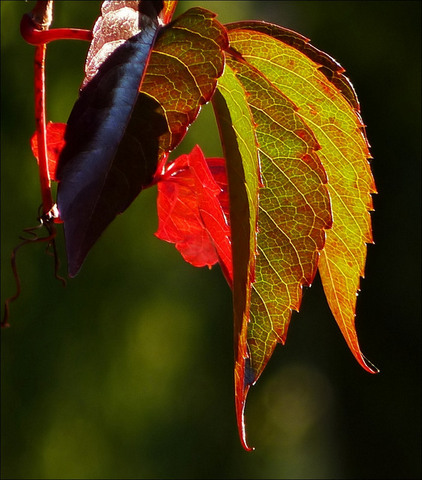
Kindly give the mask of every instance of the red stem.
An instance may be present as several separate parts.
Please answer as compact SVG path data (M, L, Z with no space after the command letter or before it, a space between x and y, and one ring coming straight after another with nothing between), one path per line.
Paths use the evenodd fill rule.
M48 167L48 161L46 131L45 90L45 70L46 44L52 41L62 39L77 39L90 41L92 38L92 32L87 30L64 28L50 30L49 26L52 20L52 2L38 2L32 13L23 15L20 26L21 34L25 41L36 46L35 52L34 73L35 107L35 115L38 146L39 173L43 210L43 215L48 214L52 209L54 205L52 196L50 179Z
M175 11L177 6L178 0L168 0L164 2L164 5L162 10L160 14L160 18L164 25L170 22Z
M27 43L34 45L39 45L48 43L55 40L72 39L78 40L91 41L93 37L92 35L92 31L88 30L72 28L61 28L44 30L40 30L29 14L24 14L21 20L20 31L22 36Z
M52 209L53 204L48 167L47 145L46 134L45 94L45 67L46 45L42 44L36 47L35 51L34 74L35 106L35 116L38 145L39 172L43 210L43 214L47 214Z
M19 296L21 287L16 265L16 254L19 248L29 243L36 242L46 242L53 247L53 253L55 260L55 275L60 281L65 282L58 274L59 261L55 245L56 230L52 219L57 220L58 212L53 202L48 164L46 129L45 94L45 70L46 44L51 41L62 39L75 39L92 41L92 31L69 28L48 30L52 20L53 0L38 1L32 12L23 16L20 27L22 37L29 43L35 45L34 78L35 102L35 115L38 146L39 173L42 201L42 211L41 222L37 229L43 225L47 228L49 236L38 238L33 229L26 230L35 237L25 240L13 250L11 261L16 284L16 293L5 301L4 317L1 322L1 327L9 326L8 320L10 303Z

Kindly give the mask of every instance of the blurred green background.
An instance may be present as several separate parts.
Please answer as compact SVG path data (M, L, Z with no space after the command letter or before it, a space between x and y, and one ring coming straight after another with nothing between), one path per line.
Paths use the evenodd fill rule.
M231 296L219 269L196 269L184 262L174 247L153 237L157 226L154 188L142 193L126 213L115 220L91 252L80 274L63 289L53 277L51 258L43 254L44 245L23 248L18 258L23 294L11 307L11 328L2 331L2 406L1 475L7 479L116 478L421 478L420 465L420 129L421 3L417 1L256 1L179 2L178 13L197 4L217 12L222 23L243 19L263 19L291 28L312 39L312 44L328 52L345 67L358 92L374 159L373 166L379 193L374 199L376 212L372 215L376 245L369 247L366 275L358 302L357 327L364 354L382 370L379 375L368 375L353 360L326 305L318 278L305 293L301 314L294 314L286 347L278 346L266 371L250 393L247 411L249 442L257 448L252 454L243 451L239 443L234 416ZM33 49L19 37L19 20L36 2L1 1L1 300L15 292L9 258L23 228L35 225L40 198L36 163L28 145L34 129L33 92ZM47 60L48 118L65 123L80 86L87 44L62 40L49 45ZM62 1L56 2L54 26L91 27L99 13L100 1ZM220 153L210 109L206 106L177 153L190 150L197 141L209 157ZM62 233L58 241L65 271Z

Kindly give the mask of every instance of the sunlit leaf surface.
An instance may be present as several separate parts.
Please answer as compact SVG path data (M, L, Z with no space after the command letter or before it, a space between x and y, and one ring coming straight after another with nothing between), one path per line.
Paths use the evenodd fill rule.
M244 449L251 450L246 439L244 412L248 391L261 375L277 343L285 343L293 309L299 311L304 286L311 285L318 268L329 306L353 355L368 372L377 371L361 353L355 328L356 298L366 262L366 244L372 242L370 214L375 186L369 163L369 149L355 92L342 67L330 56L312 46L304 36L266 22L239 22L222 27L214 13L197 7L187 11L168 26L162 27L170 18L177 2L105 2L93 31L94 37L86 62L86 77L66 129L64 124L47 124L49 172L51 179L59 181L58 204L65 229L70 277L76 274L93 244L116 215L124 211L143 188L158 184L158 238L174 243L186 261L197 267L220 264L233 293L235 368L235 399L238 427ZM203 105L212 99L225 158L206 158L200 148L167 163L168 153L178 146ZM33 154L38 158L37 138L31 138Z
M235 380L235 397L237 420L242 443L245 449L249 449L247 444L244 423L244 412L246 396L251 382L245 381L245 377L254 377L250 367L247 343L247 328L250 316L251 287L255 280L256 236L258 209L258 191L260 183L259 159L255 127L242 85L230 66L226 65L224 75L219 79L218 90L214 97L213 102L225 156L229 189L231 230L232 234L233 278L232 284L234 316Z
M243 410L248 387L259 377L270 357L277 342L285 340L292 309L299 309L302 285L311 283L316 271L319 251L324 246L324 229L331 225L330 206L325 173L315 152L319 147L312 133L295 110L295 106L256 69L235 56L228 58L227 63L242 88L244 102L256 135L256 149L260 159L262 185L259 191L259 210L257 230L257 256L248 263L256 271L252 274L254 281L247 285L250 312L246 306L238 348L235 377L238 382L236 390L239 420L239 408ZM242 329L247 328L247 342ZM244 429L242 417L239 428ZM235 103L229 102L229 109ZM233 237L235 231L232 225Z
M218 158L205 159L201 149L196 145L191 153L180 156L173 162L159 179L157 205L159 225L156 236L161 239L175 244L185 260L195 266L200 267L206 266L210 267L219 261L227 279L231 282L232 272L231 234L228 220L222 206L221 197L227 196L225 166L224 159Z
M363 357L358 344L354 323L356 300L360 279L363 275L366 257L366 243L372 242L371 226L369 212L372 208L371 194L376 191L368 160L369 151L358 109L359 105L349 82L342 74L343 69L325 54L316 50L302 40L299 50L264 33L266 26L259 26L261 32L252 31L256 24L252 23L249 30L233 30L230 34L231 45L240 50L247 61L265 74L269 81L293 101L298 108L298 113L310 127L322 149L318 153L329 179L328 187L331 199L334 225L327 233L327 240L319 262L319 270L327 299L334 316L351 350L361 365L369 371L375 371ZM270 26L266 32L279 38L294 36L291 32L276 26Z

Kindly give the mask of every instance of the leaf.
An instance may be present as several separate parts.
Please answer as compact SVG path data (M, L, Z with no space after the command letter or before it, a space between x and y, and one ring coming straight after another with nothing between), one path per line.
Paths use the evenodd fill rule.
M298 35L274 25L264 25L252 22L248 25L234 26L230 33L231 46L241 51L245 60L265 74L269 81L290 98L298 108L298 113L311 128L321 148L318 153L329 179L328 187L330 194L334 222L332 228L328 231L325 246L321 253L318 266L326 296L333 314L352 352L360 364L368 371L373 373L377 370L364 358L360 350L355 329L355 308L360 276L363 276L366 257L366 243L372 242L372 238L369 212L372 208L371 193L375 193L375 186L368 161L369 149L359 112L359 104L349 80L343 75L344 69L328 56L311 46Z
M201 8L192 8L172 22L162 35L157 38L148 66L147 74L142 85L142 90L157 101L164 109L170 132L169 136L160 137L160 147L162 151L171 151L180 143L190 125L198 116L201 106L210 101L215 90L218 79L223 72L224 66L224 51L228 44L227 33L224 27L215 19L216 14Z
M103 3L101 9L102 14L97 20L92 30L93 38L87 56L85 67L85 77L82 84L82 88L95 76L100 66L115 50L119 46L141 31L146 20L149 19L160 19L163 26L170 21L178 1L156 1L152 0L128 1L122 1L111 1Z
M248 344L256 382L269 359L277 342L285 342L292 309L299 310L302 294L302 285L310 285L316 272L318 253L324 246L325 230L331 226L330 204L326 185L326 175L315 152L320 148L311 131L296 113L294 105L269 83L263 75L242 62L230 61L237 70L237 75L248 94L247 99L257 126L256 131L259 147L263 188L259 191L258 248L256 263L256 279L252 287L251 306L251 319L248 328Z
M57 162L65 143L64 136L66 124L62 123L58 123L48 122L46 126L47 151L48 159L48 167L50 180L55 181L56 179L56 174ZM38 136L36 131L31 138L30 142L32 151L37 161L39 161L38 150Z
M103 2L101 9L101 15L97 20L92 30L93 38L88 51L85 66L85 77L82 84L82 89L96 75L100 67L109 56L120 46L137 34L147 26L148 21L151 17L140 12L140 8L143 2L107 1ZM159 12L155 12L155 27L158 23L157 16Z
M251 286L255 279L256 238L258 207L258 189L260 184L259 159L254 123L247 103L244 89L231 68L226 64L224 75L219 79L217 92L212 100L220 132L226 164L229 188L230 208L230 219L232 238L233 278L232 286L234 314L235 387L235 400L237 421L242 444L246 450L251 450L247 444L244 421L244 410L247 391L249 391L251 371L249 364L249 355L246 341L247 327L249 321Z
M311 44L309 39L294 31L271 23L259 21L242 21L229 24L225 26L231 31L236 30L248 30L265 34L278 40L287 45L288 45L301 52L312 61L317 64L320 71L342 94L354 109L359 110L360 108L356 93L352 84L348 78L344 75L345 69L334 59Z
M164 0L163 5L164 3L164 5L160 13L159 12L159 17L164 25L170 22L175 11L178 3L178 0Z
M260 160L262 186L259 191L259 210L257 232L257 250L255 272L250 275L255 278L247 287L250 300L250 315L244 315L235 369L238 423L243 443L247 447L244 426L243 413L249 386L258 379L270 357L277 342L285 340L292 309L299 309L301 298L301 286L310 284L316 272L319 251L324 245L324 229L330 227L331 221L329 197L326 187L326 175L315 152L319 147L311 131L297 114L295 106L258 71L242 60L234 56L227 59L227 65L241 84L243 92L243 102L247 104L250 114L250 121L255 125L256 143ZM249 259L250 269L254 269L254 259ZM234 102L228 101L229 109ZM232 225L233 238L235 233ZM233 253L235 248L233 239Z
M232 270L230 227L219 198L228 196L223 188L226 183L225 174L224 159L205 159L202 151L197 145L190 154L180 156L169 166L158 182L158 192L157 205L159 224L156 236L161 239L175 244L185 260L195 266L200 267L206 266L210 267L219 261L227 279L231 282ZM218 176L220 185L214 177L212 171Z
M58 206L65 230L69 276L76 275L90 249L110 222L128 207L141 190L151 184L160 159L178 144L199 112L200 106L209 100L215 88L217 77L223 71L224 61L222 50L228 44L224 28L214 19L215 15L202 9L191 9L167 27L162 29L158 38L158 20L141 16L142 30L116 48L101 65L97 73L82 90L69 119L65 137L66 145L60 158L57 176L60 181L58 192ZM188 89L181 98L180 85ZM199 48L191 48L193 39ZM145 68L149 60L148 73Z

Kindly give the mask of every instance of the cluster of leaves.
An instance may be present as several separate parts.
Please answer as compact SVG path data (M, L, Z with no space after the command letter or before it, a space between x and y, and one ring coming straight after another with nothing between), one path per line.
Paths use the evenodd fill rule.
M354 324L357 292L366 261L366 243L372 242L370 219L371 197L375 187L369 164L369 150L355 92L342 67L328 55L313 47L305 37L274 24L252 21L221 25L215 14L199 7L190 9L170 22L177 1L103 2L102 14L95 24L80 95L66 124L47 124L49 178L58 182L57 205L65 233L69 275L75 277L91 247L116 215L122 213L143 189L158 184L158 238L174 243L186 261L196 266L211 266L218 262L233 292L235 360L235 396L238 425L243 446L247 449L243 412L249 387L259 379L277 343L285 343L292 311L300 308L303 286L310 286L318 269L329 305L353 355L368 372L377 371L360 352ZM202 107L209 100L214 106L225 158L206 158L199 147L169 163L168 154L178 146ZM34 156L39 157L37 137L32 138Z

